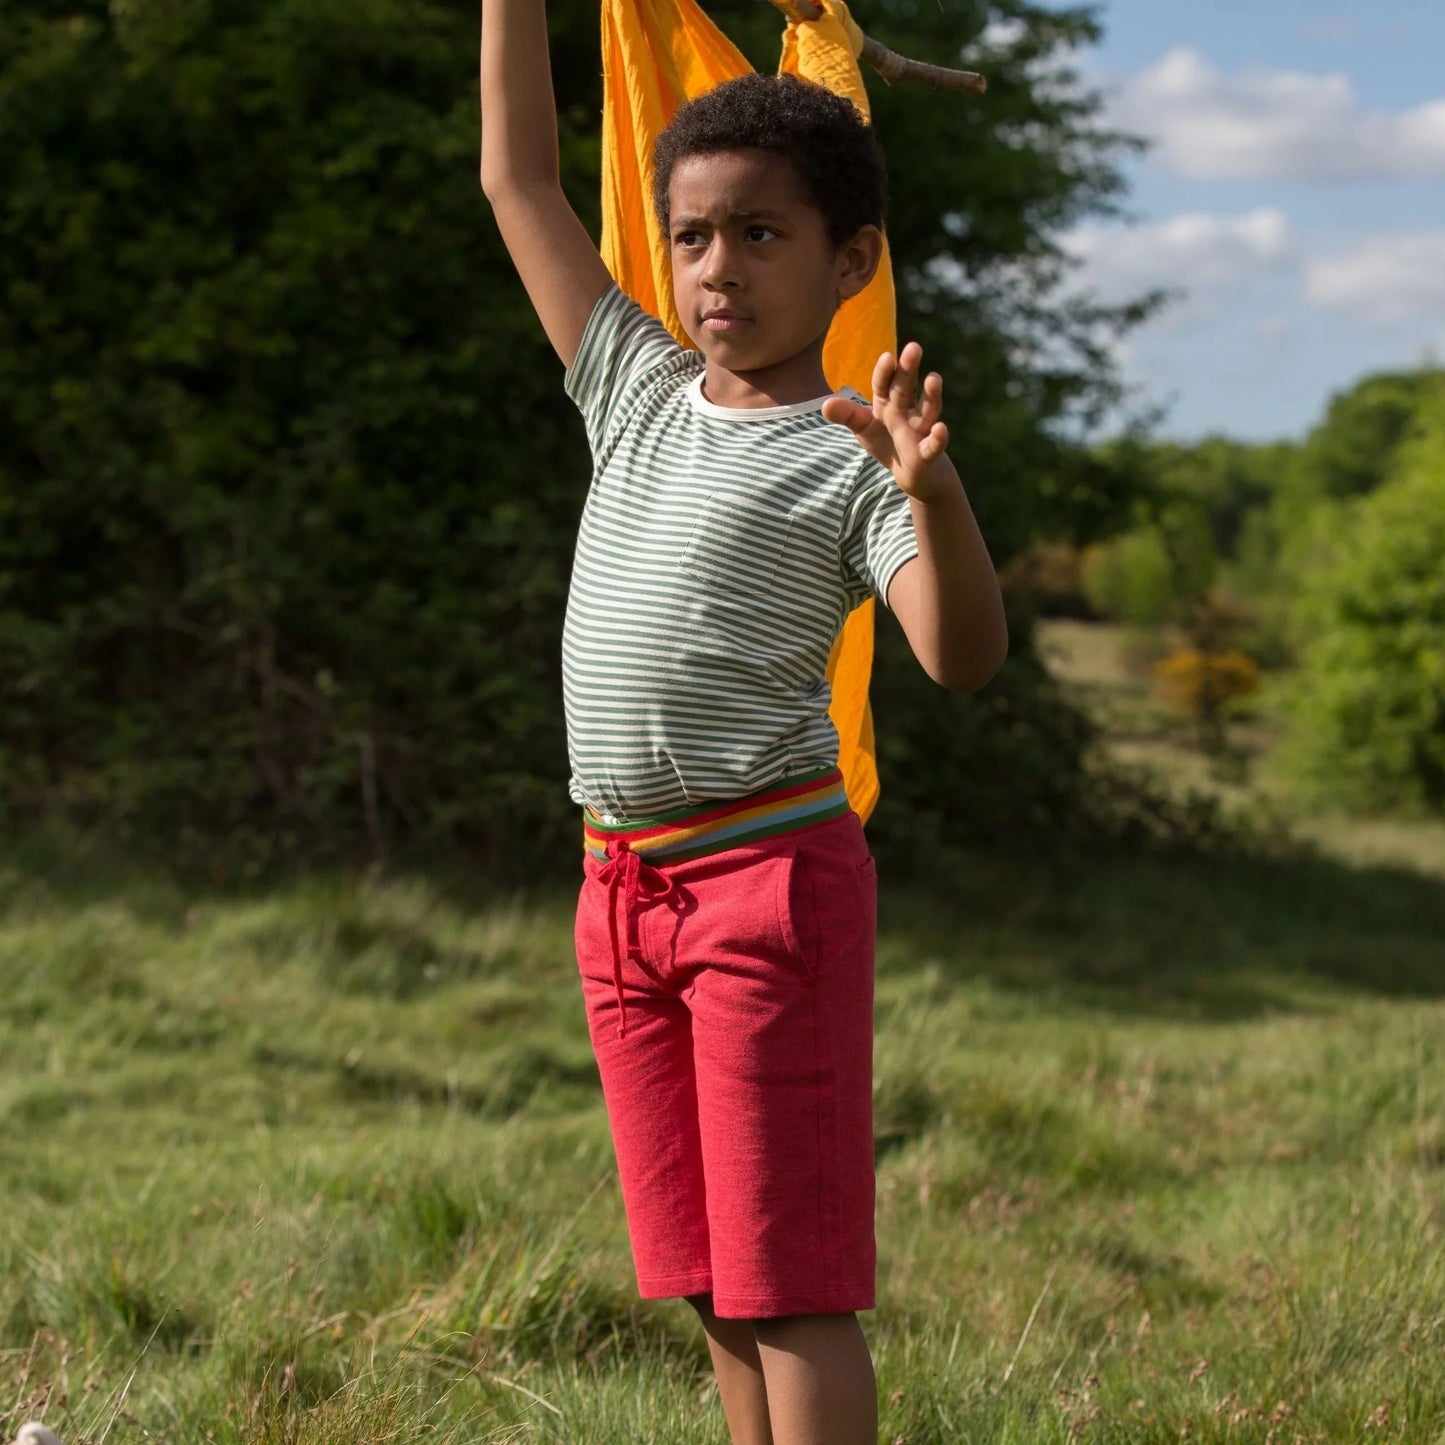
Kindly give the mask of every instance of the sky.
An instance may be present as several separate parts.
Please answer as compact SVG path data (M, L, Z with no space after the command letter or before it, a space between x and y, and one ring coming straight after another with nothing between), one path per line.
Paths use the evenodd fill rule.
M1132 333L1121 348L1122 369L1142 402L1163 408L1159 435L1188 440L1216 433L1248 441L1300 438L1322 417L1330 396L1374 372L1445 361L1445 4L1427 0L1101 0L1104 41L1072 57L1084 83L1106 95L1106 121L1152 142L1145 157L1126 161L1128 223L1086 223L1065 240L1081 263L1078 280L1112 301L1161 285L1186 292L1160 316Z

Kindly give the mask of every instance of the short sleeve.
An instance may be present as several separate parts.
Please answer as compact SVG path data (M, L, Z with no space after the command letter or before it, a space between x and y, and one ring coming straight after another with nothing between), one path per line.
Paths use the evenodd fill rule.
M872 594L887 606L888 587L899 568L919 553L909 500L885 467L868 457L861 466L850 498L842 541L842 553L850 600L856 606Z
M659 378L684 364L688 354L657 319L648 314L614 284L600 297L584 329L576 356L565 377L565 390L581 411L592 453L599 462L610 451L635 404Z

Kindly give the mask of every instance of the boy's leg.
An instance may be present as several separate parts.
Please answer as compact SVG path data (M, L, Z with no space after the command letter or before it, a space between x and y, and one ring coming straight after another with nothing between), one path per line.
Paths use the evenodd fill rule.
M621 1001L614 966L612 930L627 928L627 917L614 917L610 886L599 879L599 864L589 857L576 918L576 945L587 1019L607 1107L640 1292L648 1299L687 1296L711 1291L713 1286L695 1081L691 1015L659 968L628 956L624 961Z
M874 1167L871 1098L873 999L873 871L858 821L850 816L794 838L785 837L741 861L716 860L719 877L688 880L700 896L713 883L722 896L683 923L694 930L693 954L714 963L698 971L689 994L711 1257L713 1307L720 1317L756 1320L847 1313L874 1306Z
M756 1320L753 1324L765 1381L773 1445L877 1445L876 1383L868 1346L859 1322L854 1314L827 1314Z
M775 1445L770 1426L768 1402L757 1339L751 1320L719 1320L713 1311L711 1295L690 1296L688 1301L697 1311L704 1327L725 1416L733 1445Z

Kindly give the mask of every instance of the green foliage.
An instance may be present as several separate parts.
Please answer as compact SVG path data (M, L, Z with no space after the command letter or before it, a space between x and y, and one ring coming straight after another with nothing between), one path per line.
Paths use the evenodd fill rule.
M500 845L508 830L547 831L565 757L555 699L559 611L582 478L580 429L557 401L558 370L517 288L495 285L508 266L475 183L474 19L448 6L379 0L244 4L22 6L0 40L0 149L7 155L0 344L0 731L9 763L0 785L12 806L63 805L121 831L137 826L195 858L224 836L254 854L371 846L402 830ZM568 149L577 190L595 159L573 134Z
M990 687L975 695L959 696L942 692L923 675L891 617L880 620L875 659L875 713L882 800L869 826L870 843L879 854L914 873L933 876L932 860L940 848L988 844L1013 851L1056 852L1078 848L1085 840L1096 843L1105 824L1101 811L1089 805L1085 757L1094 733L1084 717L1066 704L1038 661L1020 650Z
M1334 536L1348 524L1344 509L1350 501L1369 495L1397 470L1400 448L1445 395L1445 371L1427 368L1412 372L1374 374L1332 398L1323 418L1280 469L1270 503L1250 517L1233 578L1258 605L1260 650L1281 660L1294 660L1293 641L1305 633L1295 618L1297 596L1306 579L1328 565Z
M1094 548L1086 556L1083 585L1090 604L1099 615L1139 626L1185 623L1202 602L1219 566L1206 509L1187 496L1174 496L1156 507L1151 518L1135 529Z
M1285 443L1252 446L1213 436L1193 445L1126 438L1099 449L1105 462L1132 479L1133 503L1131 524L1086 553L1085 591L1096 614L1142 627L1177 626L1198 646L1209 649L1234 644L1242 633L1254 651L1260 631L1258 613L1268 612L1267 597L1277 583L1279 540L1270 507L1297 464L1297 449ZM1219 634L1226 614L1230 619L1226 637ZM1233 600L1248 598L1248 614ZM1278 645L1263 648L1278 657Z
M1108 451L1128 456L1133 466L1143 472L1147 494L1159 501L1189 502L1206 516L1216 552L1222 560L1236 558L1248 519L1268 503L1295 465L1297 448L1287 443L1250 445L1214 435L1194 444L1170 443L1115 443Z
M302 856L388 856L405 844L460 846L509 869L572 853L575 821L566 798L557 655L571 545L588 471L583 435L476 186L475 11L433 0L188 0L175 4L19 0L0 29L0 234L0 807L14 817L58 810L191 864L219 869ZM1129 480L1065 439L1117 395L1105 343L1151 303L1111 311L1063 301L1059 235L1081 217L1116 205L1124 140L1099 126L1097 96L1037 76L1098 33L1091 12L1006 3L930 9L888 0L861 17L878 37L924 58L982 64L992 80L988 101L876 85L876 118L893 162L892 228L905 324L948 378L974 499L1001 560L1044 529L1096 530L1127 505ZM550 6L566 188L590 219L597 190L596 13L578 0ZM764 66L776 63L779 17L751 0L721 0L714 12Z
M1445 484L1445 401L1437 402L1422 432L1399 449L1397 475L1368 496L1332 511L1328 554L1306 578L1297 616L1301 634L1301 674L1293 702L1294 724L1290 745L1298 767L1323 797L1353 801L1376 810L1404 806L1445 813Z
M1160 625L1169 620L1176 606L1176 588L1167 553L1158 532L1151 529L1131 532L1093 550L1087 557L1084 572L1084 591L1096 614L1140 626Z
M1220 562L1241 566L1248 566L1251 521L1260 515L1297 465L1298 448L1289 442L1252 446L1216 437L1203 441L1188 454L1179 456L1175 472L1177 489L1197 499L1206 511Z
M1100 449L1103 462L1133 478L1132 490L1142 499L1136 510L1147 522L1091 557L1091 601L1102 615L1148 625L1187 620L1194 600L1211 587L1247 605L1237 636L1254 656L1273 667L1294 661L1292 613L1302 577L1318 571L1331 554L1331 537L1344 525L1335 513L1342 503L1373 491L1392 471L1399 448L1445 389L1445 372L1425 367L1417 371L1371 375L1331 399L1325 415L1301 443L1242 444L1217 435L1191 444L1126 439ZM1212 533L1213 563L1200 532Z
M1227 579L1251 596L1271 585L1278 542L1273 528L1267 525L1269 505L1297 466L1297 449L1289 444L1247 445L1216 436L1194 444L1124 440L1101 449L1106 461L1134 477L1137 495L1135 529L1109 543L1091 558L1091 601L1101 615L1142 625L1184 621L1209 588Z
M1445 369L1424 368L1411 372L1374 374L1331 398L1325 416L1310 433L1301 447L1292 490L1296 503L1307 498L1340 499L1365 495L1381 484L1394 471L1396 452L1417 427L1420 410L1445 387Z

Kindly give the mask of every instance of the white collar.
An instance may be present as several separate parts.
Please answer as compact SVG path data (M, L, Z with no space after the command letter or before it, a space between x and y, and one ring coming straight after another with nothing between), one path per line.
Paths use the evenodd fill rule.
M862 400L861 396L851 388L843 388L839 391L797 403L756 408L724 407L711 402L703 393L704 374L699 372L688 385L686 395L693 410L706 417L733 422L755 422L770 421L819 412L831 395L840 395L852 400Z

